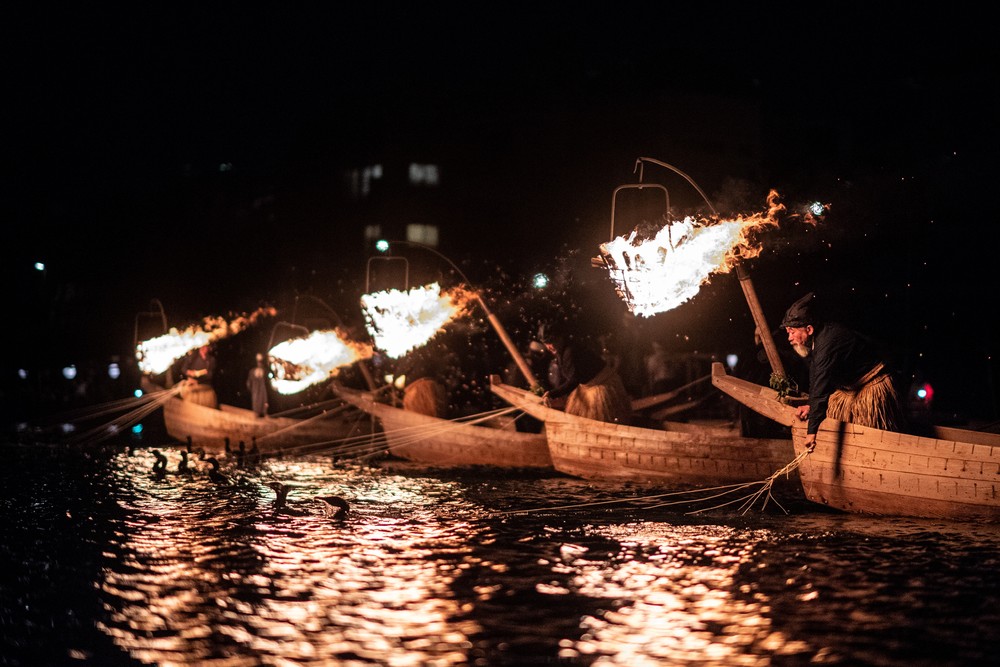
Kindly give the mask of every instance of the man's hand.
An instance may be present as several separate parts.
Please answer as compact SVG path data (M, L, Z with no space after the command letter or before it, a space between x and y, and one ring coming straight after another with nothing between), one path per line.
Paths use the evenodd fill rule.
M807 434L804 440L804 444L808 452L814 451L816 444L816 434Z
M807 420L809 415L810 410L810 406L807 404L798 407L796 413L797 418L801 421Z

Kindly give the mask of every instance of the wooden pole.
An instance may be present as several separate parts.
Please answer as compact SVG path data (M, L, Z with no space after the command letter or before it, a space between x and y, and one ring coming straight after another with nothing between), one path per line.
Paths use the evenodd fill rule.
M510 338L500 322L487 306L480 294L476 293L476 298L486 314L489 321L496 331L501 340L517 364L519 369L533 391L541 386L533 374L531 369Z
M773 373L783 378L787 377L773 338L757 296L754 286L743 266L738 264L736 268L739 281L752 315Z
M514 344L501 324L488 307L480 294L476 291L472 290L491 324L517 364L532 390L540 389L541 385L534 376L529 366ZM452 267L471 289L472 284L457 265L444 255L432 247L413 241L391 241L390 244L402 244L421 248L437 256L445 261Z
M378 387L365 360L363 359L357 362L356 365L362 374L371 391L375 391Z

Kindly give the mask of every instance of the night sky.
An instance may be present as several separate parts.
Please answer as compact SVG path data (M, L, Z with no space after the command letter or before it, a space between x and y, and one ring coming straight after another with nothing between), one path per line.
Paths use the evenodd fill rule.
M267 304L285 308L296 294L314 294L339 308L351 308L364 287L366 254L358 221L373 222L343 198L345 170L377 162L414 159L441 165L442 187L436 199L384 209L394 216L425 204L443 212L441 250L501 304L514 298L524 276L574 262L586 266L608 234L610 196L617 185L635 182L635 158L652 157L682 169L728 212L758 212L773 187L793 213L815 199L832 207L814 229L789 218L749 267L766 312L776 326L786 306L810 289L823 292L855 326L889 341L910 371L937 382L943 403L998 419L995 313L997 225L990 197L996 190L998 53L985 17L940 10L902 15L858 5L810 5L807 15L657 3L465 5L433 4L326 10L276 3L213 2L106 8L38 3L5 11L3 35L6 113L3 269L7 335L15 347L4 363L5 387L17 368L128 353L136 314L159 298L174 326ZM643 323L643 330L684 350L738 348L754 328L734 276L718 276L692 303ZM645 180L666 183L677 210L700 207L700 197L674 173L647 167ZM576 280L606 300L609 288L588 268ZM31 268L40 259L49 267L43 275Z

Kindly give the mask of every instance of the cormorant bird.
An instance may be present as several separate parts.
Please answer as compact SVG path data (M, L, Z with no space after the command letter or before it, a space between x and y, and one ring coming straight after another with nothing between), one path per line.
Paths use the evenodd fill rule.
M301 516L307 513L306 512L292 508L287 505L287 497L292 488L282 482L276 481L270 481L265 484L270 488L275 491L276 495L273 507L275 513L283 513Z
M261 453L258 447L256 440L256 436L252 436L252 444L249 450L248 457L248 461L250 465L256 465L260 463L261 457Z
M163 453L155 449L152 452L156 459L153 465L152 469L156 477L162 477L165 475L167 466L168 459Z
M182 449L181 454L181 460L178 465L177 472L185 474L190 474L191 470L189 466L188 451Z
M339 496L320 496L315 499L320 502L323 507L324 511L331 519L338 520L344 519L349 509L349 505L345 499Z
M270 481L265 484L276 493L276 496L274 506L276 510L285 507L287 496L291 489L286 485L278 481Z
M233 482L231 478L223 473L219 469L219 461L214 457L209 457L205 460L212 466L208 473L209 479L216 483L226 485L233 485Z

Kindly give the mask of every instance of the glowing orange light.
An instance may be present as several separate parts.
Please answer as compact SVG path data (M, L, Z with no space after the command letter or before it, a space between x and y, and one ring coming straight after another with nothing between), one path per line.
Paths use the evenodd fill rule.
M649 316L673 309L691 299L716 273L727 273L740 261L758 256L763 248L758 238L761 231L778 225L777 215L786 208L778 202L778 194L772 190L767 199L768 211L749 216L717 221L697 220L689 217L666 225L651 239L639 239L635 230L627 237L618 237L600 246L600 260L608 270L619 294L634 315Z
M395 289L363 295L361 299L368 331L375 343L375 347L383 351L391 358L400 358L410 351L428 342L448 323L468 311L475 295L460 287L452 288L443 292L437 282L424 287L415 287L405 291Z
M201 324L193 324L182 330L173 327L165 334L137 344L136 353L139 368L142 372L154 375L165 372L174 362L193 350L244 330L255 323L262 316L275 316L277 311L272 307L262 307L250 314L236 317L228 321L221 317L205 317Z
M349 340L338 331L321 330L312 332L308 337L287 340L273 347L269 352L275 375L271 382L272 386L277 392L285 395L297 393L337 375L343 367L360 360L370 358L372 354L372 346Z

